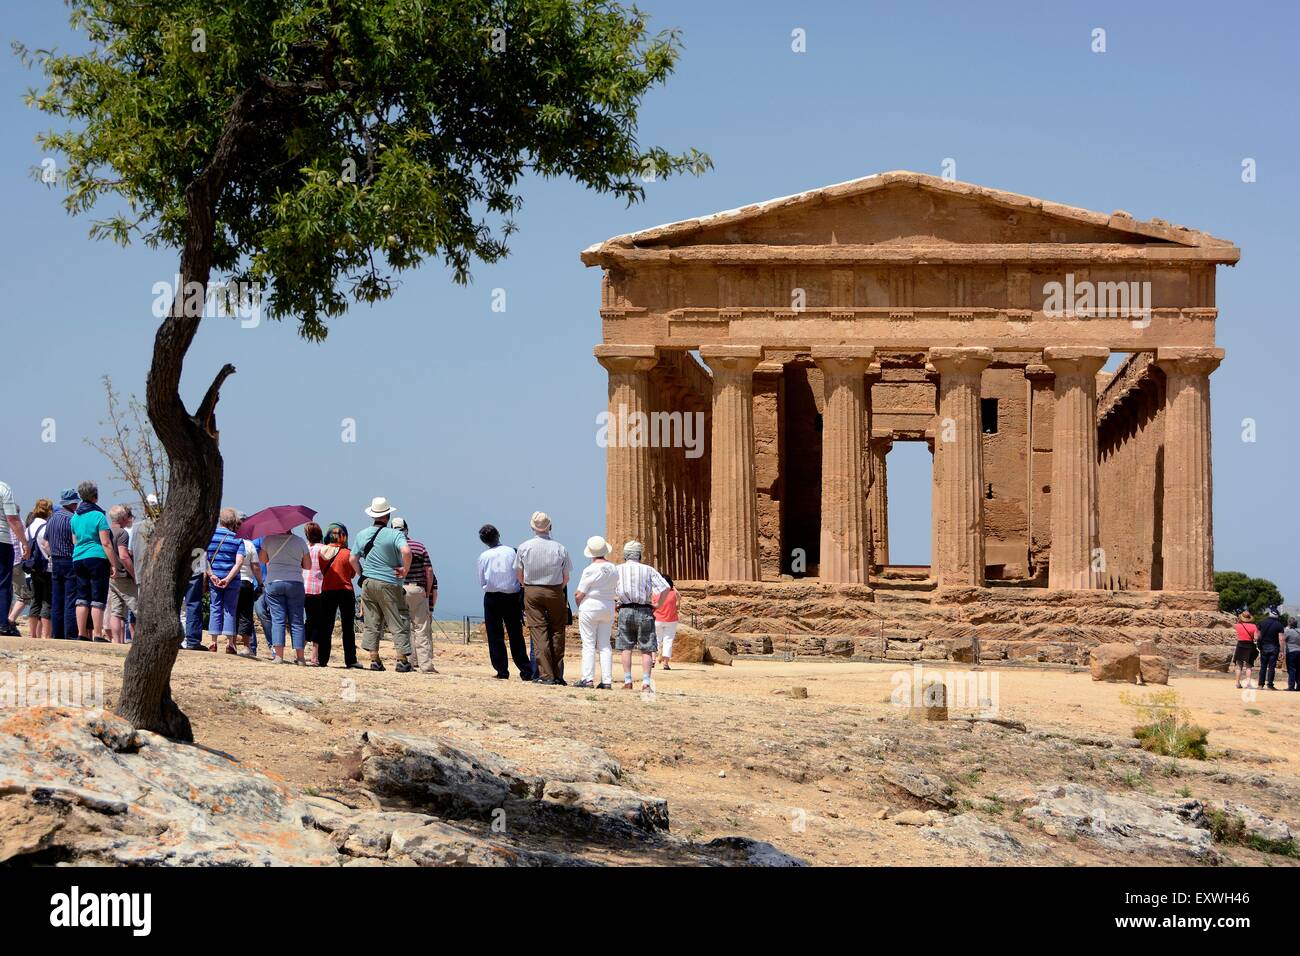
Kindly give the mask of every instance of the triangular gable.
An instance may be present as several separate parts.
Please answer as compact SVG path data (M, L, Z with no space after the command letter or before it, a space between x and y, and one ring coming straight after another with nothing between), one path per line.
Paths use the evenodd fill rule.
M1163 245L1222 250L1226 261L1235 261L1239 254L1231 242L1158 219L1138 221L1120 210L1110 215L1008 192L908 171L894 171L618 236L584 250L583 260L593 265L603 253L629 248L666 248L694 245L756 244L781 245L887 244L912 242L1013 244L1055 242L1137 245Z

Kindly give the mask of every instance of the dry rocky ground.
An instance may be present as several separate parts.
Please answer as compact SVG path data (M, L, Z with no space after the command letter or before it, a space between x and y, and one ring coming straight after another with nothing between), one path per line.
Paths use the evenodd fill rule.
M893 663L737 660L732 667L682 663L657 674L653 701L632 692L552 688L492 679L484 646L443 644L436 646L438 675L300 668L207 653L181 652L171 683L205 750L136 737L110 719L87 729L83 713L0 710L0 844L0 860L59 862L75 837L99 848L96 859L121 863L137 852L120 832L104 843L101 817L147 803L155 787L189 808L213 800L245 814L241 830L196 813L198 831L240 842L283 841L304 822L311 839L274 858L308 862L494 862L699 863L792 862L763 844L815 865L977 865L1294 864L1291 828L1300 822L1300 760L1296 754L1300 694L1262 691L1246 701L1227 677L1174 673L1170 685L1196 722L1209 730L1209 761L1160 757L1135 747L1134 686L1093 682L1085 669L1045 665L985 667L978 679L996 680L997 715L988 720L955 706L947 722L917 722L891 700L901 668ZM17 671L103 671L108 708L117 698L124 647L0 638L0 675ZM195 857L175 852L168 862L221 862L208 848ZM112 767L88 773L80 763L95 749ZM1245 824L1226 841L1211 824L1226 819ZM128 794L106 811L96 786ZM936 662L932 673L969 673L966 665ZM33 783L43 775L64 775L56 788ZM271 778L250 786L247 769ZM148 758L148 774L129 768Z

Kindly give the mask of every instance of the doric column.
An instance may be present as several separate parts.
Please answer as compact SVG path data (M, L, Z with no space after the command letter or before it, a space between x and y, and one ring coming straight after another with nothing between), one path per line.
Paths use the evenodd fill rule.
M1096 425L1096 376L1109 356L1109 349L1097 347L1052 347L1044 350L1044 361L1055 373L1051 498L1051 546L1048 583L1050 588L1083 590L1100 588L1104 576L1104 558L1099 549L1097 432Z
M892 447L892 432L888 430L873 431L869 449L870 471L870 484L868 494L868 507L870 530L872 542L872 560L874 565L884 566L889 563L888 494L886 457Z
M711 370L713 386L708 578L714 581L748 581L760 579L757 531L752 391L752 374L762 357L761 346L704 346L699 353Z
M608 371L608 395L606 507L606 537L611 547L610 560L621 561L623 544L629 540L640 540L645 548L644 560L649 563L661 558L653 553L657 534L652 482L652 453L647 432L650 388L649 371L658 363L655 346L631 346L599 345L594 350L597 359Z
M1209 376L1225 355L1219 348L1170 347L1158 349L1156 362L1166 375L1164 427L1164 486L1162 527L1163 589L1174 591L1213 591L1212 481Z
M938 373L938 418L935 429L935 499L932 519L936 529L933 561L938 587L982 586L984 582L983 467L980 399L982 373L992 360L992 349L984 347L931 348L928 359Z
M821 346L812 348L812 358L823 372L824 396L822 439L822 474L819 576L822 581L866 584L872 561L867 519L866 496L867 492L865 442L870 432L870 411L865 392L865 375L874 350L857 346Z

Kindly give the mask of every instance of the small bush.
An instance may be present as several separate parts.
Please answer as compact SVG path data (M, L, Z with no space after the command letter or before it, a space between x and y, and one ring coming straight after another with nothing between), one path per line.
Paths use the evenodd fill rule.
M1243 846L1260 852L1296 858L1300 858L1300 849L1293 840L1273 840L1254 834L1248 833L1244 819L1239 815L1230 813L1222 809L1206 806L1205 811L1213 838L1218 843Z
M1180 707L1177 692L1170 690L1151 692L1144 697L1123 697L1124 702L1134 706L1140 719L1147 722L1133 728L1133 733L1145 750L1162 755L1203 760L1207 759L1208 730L1192 723L1188 711Z

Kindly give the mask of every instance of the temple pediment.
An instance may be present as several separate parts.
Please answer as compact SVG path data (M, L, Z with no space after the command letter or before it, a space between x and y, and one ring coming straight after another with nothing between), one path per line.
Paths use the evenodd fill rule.
M869 261L1015 259L1186 259L1235 264L1240 251L1229 241L1158 219L1140 221L1121 211L1107 214L919 173L888 172L706 216L671 223L611 238L584 251L582 258L588 265L642 262L699 260L757 262L766 260Z

